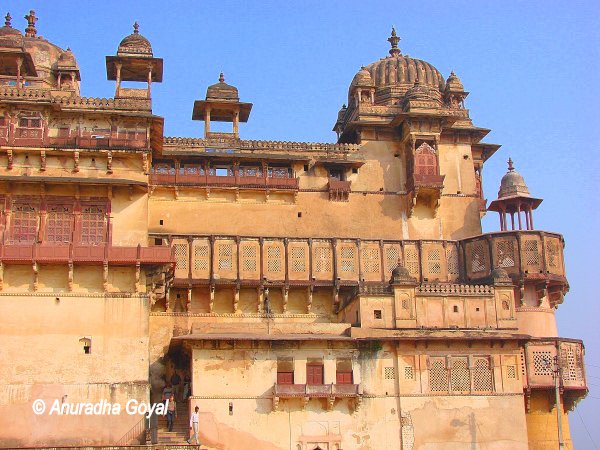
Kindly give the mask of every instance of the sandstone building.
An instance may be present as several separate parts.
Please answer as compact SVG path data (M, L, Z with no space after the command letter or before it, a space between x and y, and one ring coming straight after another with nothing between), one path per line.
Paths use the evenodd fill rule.
M0 268L1 357L0 446L84 445L126 445L145 440L149 424L138 416L35 416L31 402L159 401L162 388L175 371L192 377L192 394L183 411L200 406L201 440L213 449L317 449L555 449L558 444L557 409L567 449L571 447L567 414L587 392L582 341L558 337L554 314L567 292L561 234L534 229L533 212L540 204L510 161L496 200L487 204L482 189L482 167L500 146L482 142L490 130L473 125L464 103L468 93L454 72L446 78L431 64L402 54L393 29L388 55L359 70L350 84L347 101L334 123L338 143L277 142L240 139L239 124L249 120L252 104L221 76L193 106L192 119L204 122L204 138L164 137L162 118L151 109L151 86L162 81L163 63L137 28L120 42L115 56L106 56L107 78L116 82L114 99L80 97L81 75L73 53L37 36L36 17L32 10L24 33L12 27L10 14L0 32ZM500 213L500 231L482 234L481 218L488 210ZM161 443L183 443L182 432L157 434ZM210 130L214 121L231 123L231 133ZM559 409L555 401L555 376L558 372Z

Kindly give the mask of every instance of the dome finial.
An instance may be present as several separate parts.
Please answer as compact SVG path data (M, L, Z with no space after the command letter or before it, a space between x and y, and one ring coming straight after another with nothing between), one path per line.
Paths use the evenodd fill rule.
M11 20L12 18L9 12L8 11L5 17L5 26L8 27L12 27L11 24Z
M513 165L513 161L509 156L508 165L508 170L509 172L513 172L515 170Z
M25 36L28 37L34 37L37 35L37 31L35 27L35 23L38 19L35 15L35 11L30 9L30 13L23 17L28 21L28 25L25 31Z
M221 72L219 77L219 81L220 83L224 83L224 81L225 81L223 72Z
M139 25L137 21L135 21L133 25L133 29L134 29L133 33L135 34L139 34Z
M389 51L390 55L395 56L399 55L400 53L400 49L398 48L398 44L400 40L401 39L397 36L396 31L394 26L392 26L391 35L387 40L391 43L391 48Z

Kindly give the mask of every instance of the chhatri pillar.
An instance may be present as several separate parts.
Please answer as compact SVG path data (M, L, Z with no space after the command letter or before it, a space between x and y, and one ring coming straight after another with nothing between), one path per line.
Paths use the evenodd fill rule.
M538 207L543 200L538 198L531 197L529 190L523 178L514 168L512 159L508 159L508 171L502 178L497 200L492 201L487 211L495 211L499 213L501 231L508 231L507 217L507 213L510 217L512 230L515 230L517 224L519 230L525 229L530 230L534 230L532 211ZM515 213L517 216L517 221L515 224ZM522 213L525 217L523 222Z

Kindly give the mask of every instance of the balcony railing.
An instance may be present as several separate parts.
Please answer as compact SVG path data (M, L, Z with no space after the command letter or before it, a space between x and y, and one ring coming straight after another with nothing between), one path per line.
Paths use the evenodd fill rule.
M337 398L344 397L357 397L360 393L360 385L356 384L323 384L319 385L311 384L274 384L274 396L282 398L297 398L301 397L318 398L326 398L333 397Z
M329 177L328 182L329 199L337 201L347 201L351 190L351 181L344 181Z
M412 178L409 181L409 186L414 187L427 187L439 189L443 188L443 184L445 176L441 175L413 174Z
M0 86L0 100L35 101L41 103L52 103L56 108L74 110L104 110L151 111L151 100L148 98L104 98L82 97L78 96L72 97L53 96L50 89L41 89L35 86L30 87Z
M115 246L108 244L93 245L75 244L23 243L6 243L0 246L0 261L21 264L34 262L43 263L66 263L70 261L84 263L102 263L106 262L110 264L139 264L143 265L158 264L168 264L175 263L171 248L165 246L143 247L139 245L134 247L122 246Z
M299 186L298 178L288 177L270 177L266 178L262 177L234 176L232 175L222 176L203 174L161 173L151 173L149 182L153 185L177 185L227 187L261 188L262 189L270 188L275 189L286 189L297 190Z
M106 135L107 136L87 137L84 136L80 137L73 136L69 137L48 137L46 140L46 145L68 148L117 148L142 149L147 147L147 140L143 138L129 138L119 137L119 135L112 136Z

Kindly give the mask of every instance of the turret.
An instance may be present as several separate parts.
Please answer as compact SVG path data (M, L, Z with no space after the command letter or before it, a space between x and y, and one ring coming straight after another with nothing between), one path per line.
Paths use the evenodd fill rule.
M247 122L252 108L252 104L239 101L238 89L231 85L225 83L224 75L220 72L219 82L208 87L205 100L195 100L193 109L192 120L203 120L205 123L205 137L208 137L210 130L210 121L233 122L232 135L237 138L239 133L239 122Z
M11 21L11 17L8 12L5 18L5 26L0 29L0 58L2 62L0 65L0 79L4 79L8 78L8 84L14 83L19 88L23 87L25 76L36 77L37 74L31 54L26 50L23 36L19 30L12 28ZM30 25L27 29L31 29L35 30L35 13L31 11L29 16L31 20L29 20ZM33 26L31 24L33 19Z
M116 81L116 87L115 98L139 98L141 89L127 89L121 87L121 81L147 82L147 92L146 97L151 99L151 82L162 82L163 70L163 60L160 58L154 58L151 44L146 38L139 33L139 26L136 21L133 26L134 30L133 33L123 39L119 45L116 56L106 56L107 79Z
M499 213L501 231L508 231L507 218L507 212L510 216L511 222L511 229L515 230L517 225L519 230L523 229L521 213L523 212L525 217L525 230L534 230L532 211L538 207L541 203L542 199L531 197L529 190L523 178L514 168L512 159L508 159L508 171L502 178L498 194L498 198L490 204L488 211L495 211ZM515 222L515 212L517 216L517 224Z

